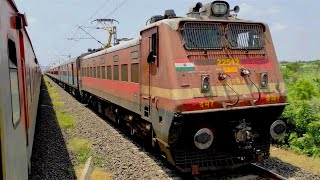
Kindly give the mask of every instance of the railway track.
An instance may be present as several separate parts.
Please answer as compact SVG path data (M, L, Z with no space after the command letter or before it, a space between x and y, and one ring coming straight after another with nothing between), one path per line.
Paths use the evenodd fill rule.
M204 174L193 177L196 180L246 180L284 180L288 179L280 175L270 171L258 165L254 164L251 164L246 166L232 170L211 174L212 173L206 174Z

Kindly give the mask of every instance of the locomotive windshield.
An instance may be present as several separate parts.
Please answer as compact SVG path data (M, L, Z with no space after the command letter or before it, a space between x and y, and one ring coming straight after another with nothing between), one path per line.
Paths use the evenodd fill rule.
M185 48L188 49L209 49L207 50L214 49L222 49L222 43L221 38L222 30L222 26L221 24L213 23L188 23L188 22L184 24L183 31L183 35L185 43Z
M264 46L264 40L263 29L261 25L249 24L237 24L233 23L235 24L228 24L227 27L227 31L226 36L227 34L228 45L230 49L262 49Z
M216 23L203 22L199 23L190 22L186 22L183 27L182 32L184 43L185 48L189 50L210 50L226 48L233 49L240 49L249 50L262 49L264 46L264 39L263 28L261 25L253 24L247 24L231 23L224 27L222 24ZM223 37L227 40L222 41ZM225 36L222 35L225 34Z

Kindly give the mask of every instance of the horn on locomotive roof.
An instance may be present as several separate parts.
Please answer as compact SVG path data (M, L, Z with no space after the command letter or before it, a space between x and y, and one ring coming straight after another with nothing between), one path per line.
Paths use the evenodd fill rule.
M217 0L219 1L214 1L211 3L206 4L204 5L200 2L196 3L195 5L191 6L187 15L188 17L199 18L203 17L216 18L224 18L233 16L229 13L232 12L237 13L240 11L240 7L238 6L236 6L232 9L230 9L230 7L229 2Z

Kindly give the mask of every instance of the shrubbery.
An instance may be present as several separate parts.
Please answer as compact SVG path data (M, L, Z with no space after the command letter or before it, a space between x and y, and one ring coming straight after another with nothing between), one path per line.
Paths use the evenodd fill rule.
M288 127L286 136L276 142L279 145L290 147L293 151L315 157L320 157L320 71L320 61L314 61L316 62L302 63L287 63L281 67L284 80L286 84L289 105L286 108L283 117L287 118Z

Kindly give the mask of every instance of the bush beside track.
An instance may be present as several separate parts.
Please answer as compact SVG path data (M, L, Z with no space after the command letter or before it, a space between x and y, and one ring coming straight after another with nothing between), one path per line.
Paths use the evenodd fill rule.
M286 107L283 117L287 119L288 127L286 136L278 141L274 142L277 145L288 148L299 154L305 154L311 157L315 157L320 158L320 72L320 60L316 61L306 62L282 62L281 69L288 94L288 101L290 105Z

